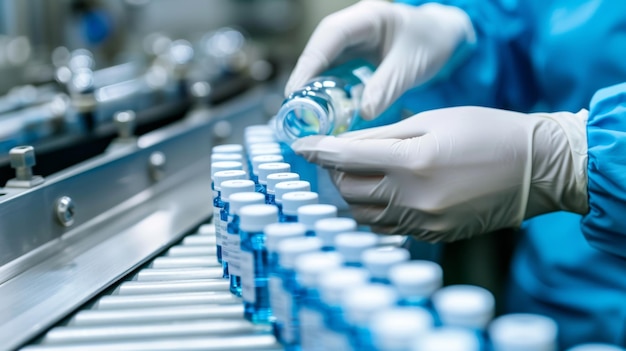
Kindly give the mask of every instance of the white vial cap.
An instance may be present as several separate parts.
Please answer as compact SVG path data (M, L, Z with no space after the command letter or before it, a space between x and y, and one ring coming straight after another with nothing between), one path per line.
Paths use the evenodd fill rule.
M493 317L495 301L493 295L487 290L478 286L466 285L452 285L441 289L433 294L432 298L433 304L440 318L443 325L447 326L476 329L480 330L484 329Z
M302 206L313 204L317 204L319 200L319 196L317 193L308 191L296 191L284 194L281 199L283 208L282 207L283 214L287 215L296 216L298 209Z
M314 229L317 237L321 238L323 241L323 246L330 247L334 246L335 237L340 233L351 232L356 231L357 227L357 223L354 219L350 218L325 218L317 221L314 226Z
M557 351L557 324L551 319L543 316L532 314L508 314L495 319L491 324L489 328L489 334L493 347L493 351L523 351L527 350L540 351Z
M410 254L408 250L402 248L388 247L384 248L372 248L364 251L361 256L361 260L366 269L368 269L373 278L382 279L388 278L388 273L391 267L395 265L410 260Z
M343 264L343 260L340 254L336 252L314 252L312 253L308 253L298 257L295 262L294 268L297 273L297 280L300 285L309 288L317 287L319 283L319 276L325 272L329 272L338 268Z
M278 245L279 262L282 267L292 270L295 268L295 260L303 254L315 252L320 250L322 246L321 240L319 238L311 237L302 237L298 238L292 238L281 241Z
M337 207L333 205L323 204L314 204L302 206L297 209L297 213L298 221L306 226L307 230L313 230L316 222L322 219L329 218L333 218L337 216Z
M363 251L376 246L379 240L378 236L372 233L366 232L360 232L349 232L338 234L335 238L334 245L337 251L338 251L343 255L345 262L352 263L360 262Z
M266 235L266 247L269 252L277 252L279 243L283 240L298 237L304 237L306 232L306 228L302 224L298 223L275 223L269 225L264 228L264 232Z
M221 182L221 197L223 202L230 202L230 198L233 194L237 193L248 192L253 192L255 187L254 181L249 180L240 179L238 180L229 180Z
M452 328L447 328L445 327L432 330L431 332L427 333L416 339L411 350L414 351L480 351L480 344L476 334L464 329Z
M349 267L345 267L321 274L318 281L320 286L321 298L323 302L329 305L338 305L341 301L342 296L344 291L356 287L366 285L370 278L369 273L364 268Z
M198 230L198 233L202 235L215 235L215 225L213 224L204 224L206 225L201 225Z
M397 307L377 312L373 317L370 327L372 335L372 340L377 350L396 351L401 351L410 350L414 340L429 332L434 327L434 321L432 315L426 309L413 307Z
M585 344L576 346L569 349L566 351L624 351L624 349L620 347L614 345L606 344L595 343L591 344Z
M231 214L235 214L239 215L239 212L242 207L249 205L260 205L265 203L265 197L262 193L255 192L249 191L251 192L244 192L234 193L230 195L228 200L230 206L229 210Z
M212 149L212 153L215 154L237 154L241 155L243 152L243 146L239 144L221 144L223 145L218 145L213 147Z
M258 168L260 164L268 163L272 163L283 162L284 160L282 156L281 157L280 152L276 154L268 154L260 155L252 157L253 174L257 175L258 173Z
M441 288L443 281L443 271L440 265L432 261L420 260L415 260L409 262L401 263L390 268L388 276L391 284L395 286L400 296L404 298L419 297L423 297L428 298L436 291Z
M247 179L247 173L242 170L231 170L229 171L219 171L214 174L214 186L215 190L221 190L221 186L222 182L230 180L242 180Z
M271 141L267 141L269 142L264 142L254 143L249 145L249 150L261 149L266 148L279 148L280 150L280 144L276 143L278 142Z
M283 182L292 181L296 181L300 180L299 174L291 172L285 172L281 173L274 173L267 176L266 190L268 194L275 194L275 188L276 184Z
M265 155L282 155L282 151L280 148L276 147L273 147L269 148L259 148L251 149L248 153L249 158L252 159L255 157ZM279 162L281 161L277 161L275 162Z
M298 180L296 181L292 181L280 182L276 184L274 189L275 193L275 202L281 204L282 204L282 198L286 193L298 191L310 191L310 183L307 181Z
M251 134L253 135L249 135L245 136L245 144L248 150L250 149L250 146L260 143L276 142L276 138L272 135Z
M232 170L243 170L243 166L241 162L233 161L218 161L220 162L215 162L211 164L211 179L213 180L216 172Z
M266 124L261 124L257 125L251 125L244 128L244 135L273 135L274 132L270 126Z
M359 326L368 326L372 318L375 313L391 307L395 305L397 301L397 295L393 288L382 284L368 284L363 286L352 288L344 292L341 305L345 312L345 318L351 324Z
M267 177L272 174L290 172L291 167L288 163L280 162L275 162L271 163L263 163L258 166L258 179L260 184L267 185Z
M276 206L261 204L263 205L248 205L243 207L239 210L240 222L240 230L247 232L262 232L265 227L270 224L278 222L278 211Z
M240 154L234 154L218 153L214 153L210 156L211 162L212 163L213 163L221 161L231 161L242 162L243 158L244 157Z

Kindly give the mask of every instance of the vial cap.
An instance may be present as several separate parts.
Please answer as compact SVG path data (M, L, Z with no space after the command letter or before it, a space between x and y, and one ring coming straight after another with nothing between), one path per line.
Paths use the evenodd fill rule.
M319 276L324 273L337 269L343 264L343 260L340 254L336 252L314 252L312 253L308 253L298 257L295 262L294 266L298 283L302 286L309 288L317 287L319 284Z
M211 163L213 163L221 161L233 161L242 162L243 158L244 157L240 154L234 154L218 153L214 153L210 155Z
M333 205L323 204L314 204L302 206L297 209L297 213L298 221L306 226L307 230L314 230L315 223L319 220L327 218L333 218L337 216L337 207Z
M428 298L436 291L441 288L443 281L443 271L440 265L434 262L422 260L416 260L408 262L401 263L390 268L389 273L389 280L396 288L401 297L407 298L418 297L424 297Z
M257 148L249 150L248 154L250 159L252 159L255 157L265 155L282 155L282 150L278 147L271 147L269 148ZM280 161L274 161L277 162L282 162Z
M268 125L264 124L260 124L258 125L250 125L244 128L244 135L248 136L249 135L273 135L273 131L271 127Z
M229 180L238 180L247 179L247 173L242 170L231 170L229 171L219 171L214 174L214 186L215 190L221 190L221 186L222 182Z
M240 222L240 230L247 232L262 232L266 225L278 222L278 211L276 206L261 204L259 205L248 205L243 207L239 210Z
M311 237L302 237L298 238L292 238L281 241L278 245L279 262L282 267L292 270L295 268L295 260L303 254L315 252L320 250L322 246L321 240L319 238Z
M426 334L434 327L434 321L432 315L426 309L413 307L397 307L377 312L373 317L371 325L372 340L377 350L410 350L413 343L416 338Z
M345 262L354 263L359 263L363 252L368 249L376 246L379 240L378 236L372 233L366 232L360 232L350 232L339 234L335 237L335 248L343 255Z
M211 179L213 180L216 172L232 170L243 170L243 167L241 162L233 161L218 161L220 162L215 162L211 164Z
M234 193L229 196L229 200L230 210L229 208L230 213L239 215L240 209L245 206L250 205L260 205L265 203L265 197L262 193L255 192L249 191L251 192L244 192Z
M261 135L253 134L251 135L245 136L245 143L248 150L250 149L250 146L260 143L276 142L276 138L272 135Z
M594 343L590 344L585 344L576 346L569 349L566 351L624 351L624 349L620 347L613 345L607 344Z
M215 235L215 225L211 224L204 224L206 225L201 225L198 230L198 234L205 235Z
M345 309L346 319L349 323L359 326L368 326L372 318L375 313L391 307L395 305L397 301L397 295L392 287L381 284L368 284L363 286L352 288L345 291L342 297L342 301L341 305Z
M279 243L286 239L298 237L304 237L306 232L306 228L302 224L298 223L275 223L271 224L264 228L264 232L266 235L266 247L269 252L277 252Z
M435 329L419 338L416 339L411 350L414 351L480 351L480 344L476 334L464 329L450 328L445 327L436 329Z
M510 314L496 318L491 324L489 328L490 339L496 351L517 351L522 350L545 351L557 351L557 324L551 319L543 316L532 314Z
M357 224L355 220L351 218L326 218L315 222L314 229L317 237L322 238L324 247L333 247L334 245L335 237L339 234L347 232L352 232L357 230Z
M493 295L487 290L478 286L466 285L454 285L445 287L434 293L432 298L433 304L440 317L442 324L446 326L466 328L480 330L484 329L493 317L495 301Z
M342 268L320 274L318 282L320 287L321 297L322 301L327 304L333 306L340 304L343 292L351 288L367 285L370 278L369 273L364 268L348 267Z
M296 173L290 172L285 172L281 173L274 173L267 176L267 180L266 189L268 194L275 194L275 188L276 184L283 182L292 181L296 181L300 180L300 176Z
M282 196L282 210L285 215L296 216L298 209L302 206L313 204L317 204L319 200L319 196L317 193L308 191L297 191L293 192L290 192Z
M215 154L237 154L241 155L243 152L243 146L239 144L221 144L223 145L218 145L213 147L212 149L212 153Z
M386 248L373 248L363 251L361 258L361 260L366 269L368 269L373 278L384 279L388 278L388 272L393 266L406 261L410 260L410 254L408 250L402 248L388 247Z
M237 193L248 192L253 192L255 187L254 181L249 180L239 179L237 180L229 180L221 182L221 195L222 201L226 202L230 202L230 198L233 194Z
M259 165L258 170L258 178L260 184L267 185L267 177L272 174L290 172L291 168L288 163L280 162L274 162L272 163L264 163Z
M280 144L274 141L268 141L264 142L260 142L251 144L249 144L249 150L261 149L266 148L271 148L269 149L275 148L279 148L280 150Z
M282 204L282 197L287 193L298 191L310 191L310 183L307 181L297 180L299 181L292 181L280 182L276 184L274 189L275 193L275 202L281 204Z
M272 163L283 162L284 160L282 156L281 157L280 152L276 153L278 154L264 154L252 157L253 174L257 175L258 173L258 168L260 164L268 163Z

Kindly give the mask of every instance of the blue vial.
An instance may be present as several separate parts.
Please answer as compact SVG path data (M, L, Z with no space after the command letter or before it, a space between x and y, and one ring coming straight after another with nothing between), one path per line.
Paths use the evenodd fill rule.
M271 311L269 303L268 280L268 259L263 230L267 225L278 222L278 212L276 206L264 205L248 205L240 209L241 265L241 279L242 295L244 302L244 318L254 323L270 323Z
M283 278L282 268L279 264L278 247L279 243L286 239L305 236L305 226L299 223L275 223L265 227L264 232L266 236L266 244L268 255L268 276L269 282L270 304L272 311L273 318L272 322L274 335L278 340L282 342L282 332L286 317L285 305L284 301L286 297L283 287Z
M372 322L370 326L373 350L380 351L413 351L413 345L416 339L431 332L434 326L432 317L429 312L423 309L411 307L393 307L376 313L372 317Z
M284 162L284 160L280 153L280 150L277 151L273 149L258 149L257 154L251 154L250 156L252 171L250 174L253 181L258 185L258 168L260 164L269 163L275 163ZM272 152L267 154L261 152Z
M283 216L282 211L283 204L282 202L282 198L286 193L298 191L310 191L310 183L307 181L298 180L300 181L289 181L277 183L274 188L275 194L275 203L279 210L279 218Z
M414 343L412 351L483 351L475 334L463 329L444 327L440 328L434 329L418 338L414 339Z
M300 327L300 345L302 351L322 351L321 334L324 327L324 311L320 295L319 280L321 275L334 270L340 268L343 263L341 255L335 252L315 252L302 255L296 259L295 263L296 279L297 283L301 290L302 297L298 312Z
M399 304L405 306L414 306L426 308L433 313L436 323L438 323L433 306L432 307L431 297L433 293L441 288L443 283L443 272L441 267L435 262L422 260L414 260L407 262L401 263L391 267L388 274L391 284L395 287L399 294L400 298Z
M408 250L402 248L392 247L384 247L380 248L373 248L365 250L362 254L361 259L363 266L370 272L372 283L390 284L389 277L389 270L394 266L403 262L409 261L410 257L410 254Z
M267 204L274 205L276 204L275 199L275 188L276 184L283 182L292 181L297 181L301 179L297 173L289 172L283 173L277 173L271 174L267 176L267 183L266 187L267 199Z
M227 224L230 216L230 203L229 199L234 193L249 192L254 191L254 182L249 180L239 178L241 179L222 181L220 187L222 201L223 205L220 214L220 227L221 239L222 257L223 277L228 279L229 275L228 267L232 250L229 239ZM242 178L248 176L245 173Z
M219 226L220 212L223 205L219 191L216 187L214 176L216 172L232 170L243 170L242 162L230 161L219 161L211 164L211 181L212 179L211 187L213 194L213 198L212 202L213 206L213 223L215 227L216 237L216 249L218 262L222 263L221 246L221 235Z
M230 284L230 292L236 296L242 297L241 284L241 257L240 220L239 212L242 207L249 205L255 205L264 204L264 195L254 192L241 192L229 195L229 204L230 210L228 215L227 232L227 239L229 250L229 259L228 263Z
M284 194L281 198L282 202L282 215L283 216L279 215L279 222L297 222L298 220L297 214L300 207L306 205L317 204L319 200L319 197L317 193L308 191L296 191Z
M348 290L353 288L367 285L370 279L369 274L366 269L355 267L345 267L319 275L319 281L324 321L324 325L320 330L321 350L346 350L348 351L353 349L351 341L349 324L345 321L344 311L341 305L343 294Z
M329 218L333 218L337 217L337 207L333 205L323 204L315 204L311 205L307 205L299 207L297 211L297 217L298 221L306 226L307 230L306 236L315 236L315 223L320 220Z
M347 232L336 235L334 244L336 249L344 258L345 265L347 266L362 267L361 255L366 250L375 247L379 241L379 237L375 234L367 232L361 232L358 231L354 232Z
M267 192L267 177L272 174L290 172L290 166L288 163L280 162L275 162L271 163L264 163L259 165L258 170L258 182L257 186L256 191L265 195L266 197L266 203L269 199Z
M492 351L500 351L517 350L524 351L528 350L557 351L557 334L558 330L556 322L550 318L534 314L511 314L498 317L490 324L489 333ZM604 349L595 349L599 351Z
M285 346L287 350L292 350L299 349L299 329L299 319L298 312L302 302L302 290L297 283L295 267L295 262L298 257L305 254L319 251L322 245L321 239L312 237L302 237L283 240L278 245L278 252L280 268L279 272L283 290L285 295L283 300L285 317L281 337L281 341Z
M315 235L324 241L322 251L334 251L335 249L334 243L336 235L343 233L357 231L357 224L355 220L351 218L345 218L341 217L339 218L329 218L318 220L314 226Z
M368 284L363 286L357 287L347 290L343 294L341 303L349 329L348 333L354 350L365 351L369 351L374 350L372 342L371 332L369 327L375 313L388 309L396 305L398 298L394 289L388 285L378 284Z
M443 288L434 293L432 297L432 301L438 317L441 323L445 327L450 327L466 329L475 335L479 341L479 349L483 349L487 346L486 328L493 318L495 311L495 300L492 294L487 290L478 286L466 285L452 285Z

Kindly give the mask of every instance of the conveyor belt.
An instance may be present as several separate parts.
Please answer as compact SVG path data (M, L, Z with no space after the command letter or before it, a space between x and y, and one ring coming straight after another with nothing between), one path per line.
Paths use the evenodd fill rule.
M227 280L222 278L222 269L215 255L215 234L212 225L205 225L197 232L184 237L180 243L170 248L161 256L157 257L138 271L131 274L116 285L58 325L49 330L40 338L21 350L104 350L108 351L129 350L283 350L272 335L270 325L254 325L243 319L243 308L241 300L229 293Z

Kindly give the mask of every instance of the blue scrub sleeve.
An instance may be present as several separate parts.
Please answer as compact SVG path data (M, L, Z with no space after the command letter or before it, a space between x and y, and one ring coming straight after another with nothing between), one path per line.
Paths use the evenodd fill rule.
M624 258L626 258L626 83L599 90L592 98L587 126L588 150L588 173L589 213L582 218L582 232L592 246Z

